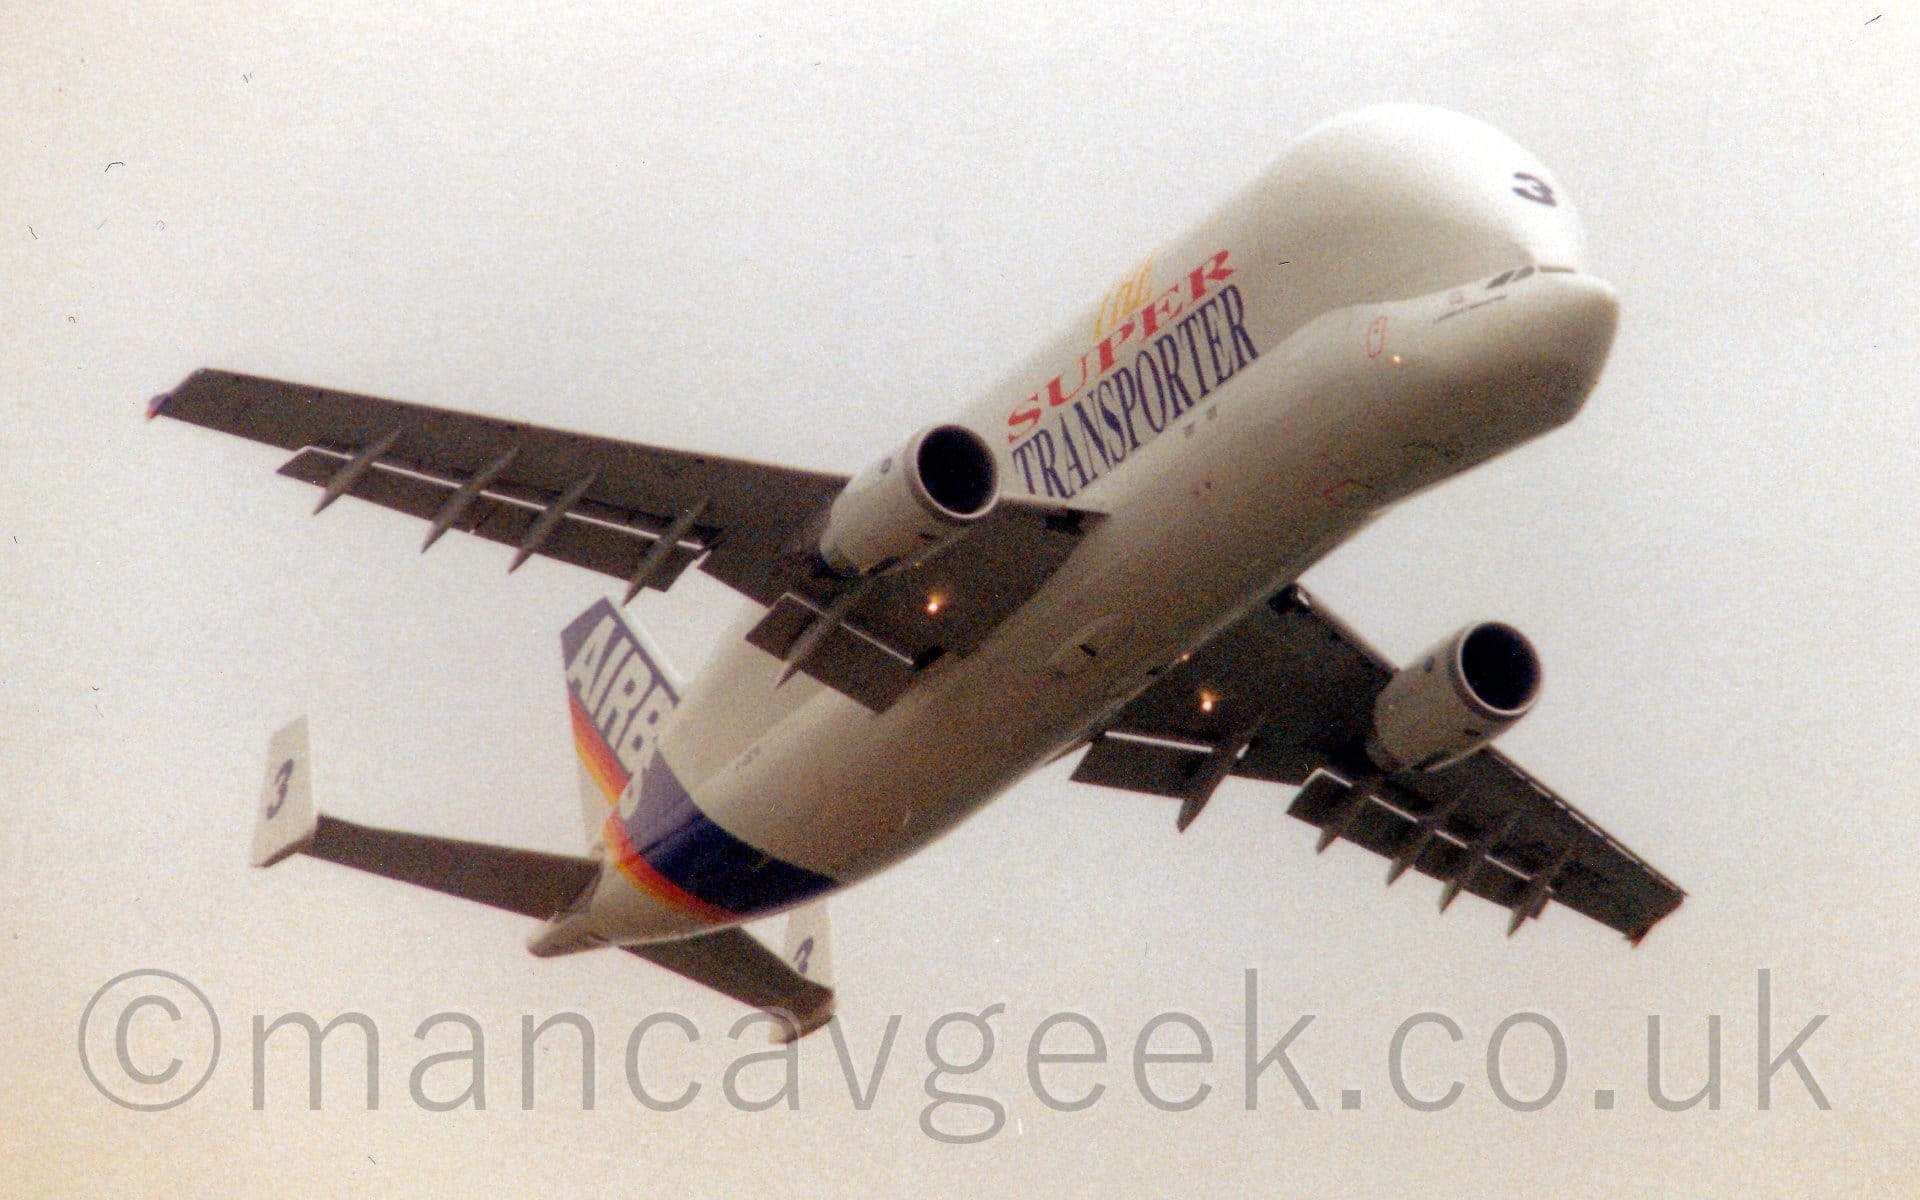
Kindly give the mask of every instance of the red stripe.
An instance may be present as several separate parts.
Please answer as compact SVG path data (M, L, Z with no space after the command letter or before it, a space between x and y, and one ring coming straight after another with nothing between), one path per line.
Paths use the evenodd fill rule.
M732 923L740 919L738 915L708 903L685 891L670 881L645 860L634 846L617 811L610 814L603 830L610 859L631 882L641 891L707 921L715 923Z
M708 903L677 886L646 861L632 843L616 805L604 823L603 836L610 861L642 892L711 923L731 923L740 919L735 913ZM611 806L616 804L630 778L577 698L570 693L570 707L577 753L604 792Z

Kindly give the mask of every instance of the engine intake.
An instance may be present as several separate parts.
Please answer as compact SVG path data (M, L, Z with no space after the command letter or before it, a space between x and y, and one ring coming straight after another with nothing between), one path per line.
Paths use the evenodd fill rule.
M1480 749L1525 716L1538 697L1543 671L1535 649L1517 629L1502 623L1490 622L1468 626L1446 639L1414 663L1399 670L1377 698L1367 748L1369 756L1385 771L1441 769Z
M853 478L833 501L820 541L820 554L832 569L846 575L871 575L915 565L948 546L993 509L999 497L998 465L990 448L978 434L959 425L935 425L921 431L896 452L885 456Z

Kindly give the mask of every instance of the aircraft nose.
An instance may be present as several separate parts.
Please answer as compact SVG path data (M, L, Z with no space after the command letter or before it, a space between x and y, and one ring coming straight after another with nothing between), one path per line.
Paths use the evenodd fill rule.
M1619 313L1618 294L1611 285L1598 277L1574 271L1559 271L1549 267L1538 269L1535 290L1540 293L1537 303L1543 313L1549 312L1571 330L1600 335L1610 341Z
M1617 329L1620 307L1617 293L1606 281L1576 272L1537 271L1535 278L1515 289L1520 319L1514 332L1523 345L1517 348L1535 364L1581 376L1584 390L1591 387L1605 361Z
M1426 410L1439 415L1468 457L1498 452L1567 422L1580 411L1604 367L1617 327L1620 304L1614 289L1604 281L1565 266L1530 266L1507 272L1478 287L1456 288L1427 299L1434 315L1419 335L1405 339L1405 369L1418 374L1416 389L1429 398ZM1400 370L1401 356L1388 359Z

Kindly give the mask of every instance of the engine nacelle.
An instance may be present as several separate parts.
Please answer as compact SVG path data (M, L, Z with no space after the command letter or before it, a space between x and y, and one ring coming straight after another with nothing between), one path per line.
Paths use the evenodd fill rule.
M887 455L853 478L833 501L820 540L820 554L832 569L846 575L870 575L917 564L950 544L993 509L999 497L998 469L993 453L982 437L960 425L935 425L919 432L897 452Z
M1366 750L1375 763L1387 771L1437 769L1452 764L1484 746L1524 716L1538 697L1543 667L1533 647L1519 631L1505 624L1489 622L1465 627L1398 672L1377 698Z

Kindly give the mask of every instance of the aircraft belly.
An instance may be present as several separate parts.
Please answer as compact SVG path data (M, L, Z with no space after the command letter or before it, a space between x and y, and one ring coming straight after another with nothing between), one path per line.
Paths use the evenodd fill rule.
M938 660L881 714L802 677L777 685L781 665L772 656L736 641L684 709L662 756L703 764L691 790L702 813L731 836L782 863L844 885L873 873L926 845L1024 775L1082 740L1105 715L1147 687L1160 668L1199 646L1400 498L1570 418L1571 408L1537 401L1534 376L1487 386L1515 346L1539 340L1525 304L1499 305L1452 322L1447 294L1389 305L1357 306L1310 323L1195 408L1089 493L1109 514L1048 583L971 654ZM1571 292L1590 285L1567 281L1539 294L1549 319L1568 304L1592 306ZM1398 330L1385 351L1369 330L1384 312Z
M936 662L887 712L876 714L837 693L795 677L780 689L812 689L727 765L706 776L697 793L702 808L740 837L776 856L847 883L877 871L927 844L1011 784L1081 738L1109 711L1150 684L1153 672L1202 641L1300 571L1370 517L1370 508L1326 495L1327 452L1347 434L1298 356L1280 351L1190 415L1189 426L1145 446L1130 470L1111 476L1100 499L1112 514L1036 597L971 655ZM731 690L706 697L709 703L771 712L778 661L738 643L728 649ZM690 711L679 730L699 728ZM1073 657L1090 639L1094 652Z

